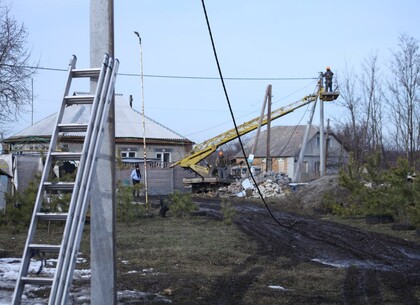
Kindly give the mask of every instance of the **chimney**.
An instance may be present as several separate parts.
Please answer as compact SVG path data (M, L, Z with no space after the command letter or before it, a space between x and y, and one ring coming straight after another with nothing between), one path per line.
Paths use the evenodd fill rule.
M129 104L132 109L133 96L131 94L129 97Z

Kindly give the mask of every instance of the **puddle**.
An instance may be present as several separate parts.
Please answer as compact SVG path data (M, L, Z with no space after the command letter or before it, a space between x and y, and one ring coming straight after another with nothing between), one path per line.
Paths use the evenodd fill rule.
M411 253L402 248L401 248L398 250L409 258L411 259L420 260L420 254L416 253Z
M311 259L311 261L330 266L337 268L348 268L352 266L369 269L375 269L380 270L387 271L391 269L391 268L392 267L381 264L374 263L369 261L351 260L335 260L323 259L313 258L315 259Z

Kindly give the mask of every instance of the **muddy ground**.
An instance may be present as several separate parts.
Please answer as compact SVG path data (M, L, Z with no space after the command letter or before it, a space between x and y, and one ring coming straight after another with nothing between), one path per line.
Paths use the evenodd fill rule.
M346 268L346 273L342 284L341 299L338 304L385 304L384 294L393 294L399 297L398 304L420 304L420 244L380 234L365 232L356 228L335 223L283 212L275 205L270 205L273 217L262 204L242 203L235 204L238 213L234 222L237 226L258 244L258 256L268 260L275 259L280 256L289 258L288 264L291 266L306 262L325 265L326 268L335 267ZM240 267L241 271L221 280L213 299L205 304L245 304L241 298L245 293L251 282L256 279L262 270L253 268L252 258L248 264ZM219 202L208 200L196 200L201 208L210 217L220 218ZM302 295L296 304L337 304L337 300L329 300L327 296L319 300L309 295ZM247 274L243 274L243 269L248 270Z
M412 241L368 231L323 219L321 215L303 216L294 212L286 212L282 204L269 204L270 213L261 201L252 201L240 199L229 199L236 211L232 226L222 225L221 198L192 197L200 209L191 220L177 220L169 214L166 218L143 219L131 226L124 226L125 230L132 230L127 241L118 240L118 278L119 304L239 305L272 304L325 304L362 305L367 304L411 305L420 304L420 239ZM216 234L226 234L226 238L232 235L232 228L240 233L233 248L226 252L221 249L227 245L210 239ZM88 292L84 288L90 285L88 280L74 284L74 291L80 290L81 300L88 298ZM180 240L164 240L171 230L180 230L182 237L177 233L170 238ZM195 236L204 240L190 241L189 230L197 230ZM157 215L159 198L150 198ZM15 250L4 251L3 256L15 254ZM89 304L84 301L75 301L71 304ZM165 241L158 245L158 239ZM4 250L10 245L4 244ZM139 273L132 270L144 270Z

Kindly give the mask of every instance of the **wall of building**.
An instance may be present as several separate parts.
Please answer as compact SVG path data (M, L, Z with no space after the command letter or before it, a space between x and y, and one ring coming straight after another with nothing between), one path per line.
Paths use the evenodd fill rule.
M156 167L151 163L152 166L148 166L147 171L148 194L152 196L155 195L166 195L176 191L183 192L190 192L190 188L185 188L183 182L183 178L194 177L194 173L189 172L180 167L175 167L171 168L167 165L163 165L162 167ZM131 172L134 168L133 164L128 166L120 166L116 171L116 181L126 186L132 184L130 177ZM140 169L142 176L141 183L145 183L145 178L144 165L140 163Z
M301 181L308 181L316 179L320 177L320 156L319 135L316 135L309 140L306 147L306 151L303 160L302 167L304 170L301 175ZM348 162L348 153L337 140L335 137L331 136L328 143L327 151L326 174L333 174L337 173L340 167ZM294 177L295 168L299 155L297 151L295 156L272 158L272 171L286 174L290 177ZM254 157L253 165L258 166L264 171L266 167L266 163L265 158ZM244 162L245 158L237 158L235 163Z
M8 176L4 175L0 175L0 211L4 211L6 207L6 205L5 194L9 192L11 190L10 185L10 180Z

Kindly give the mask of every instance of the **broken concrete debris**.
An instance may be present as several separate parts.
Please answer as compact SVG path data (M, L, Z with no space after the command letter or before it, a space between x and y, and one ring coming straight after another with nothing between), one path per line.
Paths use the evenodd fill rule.
M254 178L263 197L263 198L278 197L276 198L282 197L291 192L289 184L292 180L286 175L273 172L264 172ZM222 187L217 190L217 195L223 197L236 197L259 198L260 196L256 187L253 182L252 178L246 178L244 179L235 181L226 187Z

